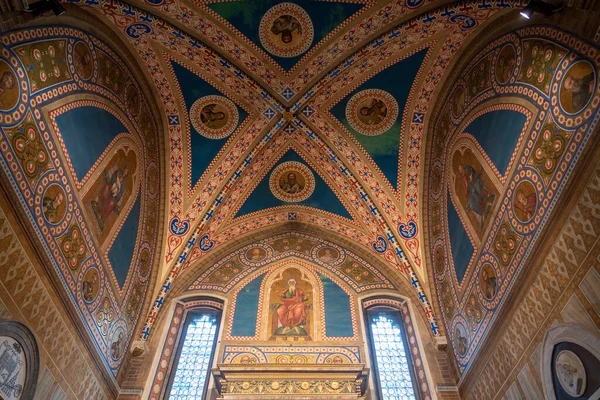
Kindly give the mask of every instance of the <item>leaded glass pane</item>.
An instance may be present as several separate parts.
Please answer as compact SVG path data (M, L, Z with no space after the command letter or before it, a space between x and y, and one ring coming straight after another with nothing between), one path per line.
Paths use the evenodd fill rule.
M203 397L203 393L208 375L208 370L217 328L217 321L215 315L211 314L203 314L195 317L188 326L185 338L183 343L171 389L169 399L174 400L201 400Z
M383 313L374 313L370 315L371 331L376 362L378 369L382 400L415 400L415 396L409 368L409 361L406 354L400 327L394 318Z

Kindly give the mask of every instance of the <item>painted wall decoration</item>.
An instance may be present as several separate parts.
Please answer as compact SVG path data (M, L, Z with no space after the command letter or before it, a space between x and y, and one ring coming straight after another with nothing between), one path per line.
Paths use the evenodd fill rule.
M239 115L237 107L232 101L222 96L209 95L196 100L193 104L190 110L190 121L195 130L205 137L211 139L221 139L230 135L237 127L239 123Z
M22 395L26 372L26 363L25 356L20 344L13 338L5 336L0 336L0 393L3 399L10 400L15 400L20 399Z
M367 89L357 93L351 97L346 106L346 117L351 127L361 134L367 136L375 136L380 135L388 131L394 124L398 116L398 104L392 95L382 90L376 89Z
M464 374L494 322L497 314L535 245L572 172L598 121L600 97L597 84L598 50L558 30L542 27L531 27L507 33L483 47L464 68L450 85L446 97L440 99L440 111L432 128L431 162L428 168L430 199L426 208L430 226L440 227L429 232L430 254L436 279L437 294L460 373ZM589 50L580 53L580 45ZM497 139L502 131L502 142Z
M276 167L270 174L269 182L269 186L274 196L280 200L288 202L299 202L307 199L315 191L315 180L313 175L309 168L302 164L297 162L284 162Z
M289 338L305 340L311 340L312 323L314 303L313 294L314 287L307 276L297 269L293 268L282 270L274 277L268 290L269 295L269 325L268 329L269 335L269 340L286 340Z
M157 126L146 99L132 73L116 53L97 37L67 26L27 28L3 33L0 57L0 152L0 169L19 201L23 218L31 223L31 228L50 260L50 267L62 285L74 314L80 316L81 327L97 351L98 360L114 378L117 374L132 332L141 314L141 302L146 295L150 272L156 258L158 229L160 222L160 176Z
M259 27L259 35L261 43L269 53L279 57L291 58L302 54L309 48L313 41L314 35L314 29L313 24L307 12L299 6L293 3L280 3L269 9L261 19Z

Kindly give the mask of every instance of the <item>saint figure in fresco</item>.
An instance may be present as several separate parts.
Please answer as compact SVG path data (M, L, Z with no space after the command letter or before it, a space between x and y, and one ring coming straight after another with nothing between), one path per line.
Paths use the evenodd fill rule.
M111 344L111 354L112 358L116 360L120 357L122 350L124 336L123 332L119 332L118 339Z
M376 125L382 122L385 118L387 114L387 108L385 104L382 100L378 99L372 99L369 105L362 106L359 111L361 119L366 120L368 125Z
M497 277L490 274L487 268L483 268L481 275L481 284L484 297L488 299L492 299L496 293L497 285Z
M462 180L467 200L467 205L465 209L467 213L473 212L480 225L482 229L487 218L496 195L490 194L483 181L482 175L482 171L478 172L471 166L461 164L458 166L459 178Z
M298 193L304 188L296 180L297 178L295 173L289 173L287 179L288 180L282 179L280 182L280 187L283 191L287 193L294 194Z
M466 337L464 336L464 332L460 329L457 328L455 332L455 345L459 355L463 355L466 353L468 345L468 341Z
M75 51L74 58L74 64L75 68L80 74L87 75L91 70L92 61L92 57L86 47L81 47L85 50L81 51ZM80 45L83 46L85 45Z
M592 71L590 73L581 78L576 78L572 76L566 76L563 83L563 88L572 94L572 103L573 111L576 112L580 111L587 103L592 95L594 84L594 75Z
M127 165L123 168L117 166L104 171L104 178L105 182L102 186L95 200L91 200L91 205L95 215L96 220L102 232L106 222L112 213L120 214L125 190L125 182L129 175L129 169Z
M53 198L49 196L44 196L42 202L42 209L45 219L51 223L55 223L57 219L57 214L59 206L63 203L64 199L63 193L59 192Z
M209 128L215 129L218 122L225 119L225 113L221 111L215 111L217 104L208 104L201 110L200 117L202 123Z
M307 304L308 298L302 289L298 287L295 279L292 277L288 279L286 290L280 293L280 298L284 304L275 304L277 314L280 326L273 335L304 336L308 335L304 327L306 323L308 306Z
M334 254L333 250L329 248L325 248L320 256L319 256L321 260L327 263L331 263L336 261L338 257Z
M300 34L302 34L302 28L300 22L294 17L290 15L282 15L273 21L273 24L271 28L271 32L275 35L281 35L281 39L283 43L288 44L292 42L293 38L292 34L295 30Z
M249 259L251 260L249 261L260 261L264 258L263 251L261 248L255 248L251 250Z
M515 208L521 211L523 217L523 221L529 221L533 216L535 214L537 202L536 195L535 193L530 193L529 195L525 195L524 191L522 189L518 189L516 193L516 199Z
M0 96L4 95L7 92L15 88L16 84L16 80L14 74L8 71L4 71L4 72L0 78Z
M98 281L98 277L95 273L91 276L91 280L84 280L82 286L82 290L84 299L89 302L93 300L95 296L96 288Z

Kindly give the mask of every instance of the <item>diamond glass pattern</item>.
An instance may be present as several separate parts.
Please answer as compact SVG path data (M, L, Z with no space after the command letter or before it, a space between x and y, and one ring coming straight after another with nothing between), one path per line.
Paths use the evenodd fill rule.
M179 359L169 398L172 400L198 400L202 399L206 381L217 328L217 324L216 317L212 314L202 314L195 317L188 326L187 331Z
M415 400L415 395L409 368L409 361L406 354L401 329L395 318L386 313L381 312L370 315L371 331L376 361L378 369L380 388L381 388L382 400Z

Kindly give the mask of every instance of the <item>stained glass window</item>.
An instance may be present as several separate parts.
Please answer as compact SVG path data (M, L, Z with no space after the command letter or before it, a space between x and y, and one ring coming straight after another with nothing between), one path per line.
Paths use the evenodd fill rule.
M367 311L367 315L371 339L371 346L374 360L379 396L379 400L416 400L417 397L414 390L411 359L407 349L399 311L394 310L377 308Z
M212 357L216 335L218 330L218 314L211 311L206 311L193 314L188 317L189 322L184 333L184 339L179 352L175 373L171 384L169 400L204 400L208 378L208 374L212 361Z

